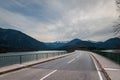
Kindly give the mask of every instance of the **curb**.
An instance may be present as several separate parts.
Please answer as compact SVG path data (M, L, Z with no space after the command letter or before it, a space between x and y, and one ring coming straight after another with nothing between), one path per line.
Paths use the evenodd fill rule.
M50 61L54 60L68 56L73 53L69 53L67 54L66 54L58 56L53 57L53 59L51 56L51 59L47 59L42 61L31 64L19 67L13 69L2 71L4 72L0 72L0 75L11 72L22 69L26 68L39 64Z
M101 70L107 79L107 80L111 80L111 79L105 70L102 66L98 59L92 54L90 55L95 59L99 66L100 66Z

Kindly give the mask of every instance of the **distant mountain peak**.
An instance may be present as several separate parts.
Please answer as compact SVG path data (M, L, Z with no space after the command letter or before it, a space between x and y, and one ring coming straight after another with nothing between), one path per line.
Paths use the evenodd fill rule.
M77 38L76 38L71 41L83 41Z

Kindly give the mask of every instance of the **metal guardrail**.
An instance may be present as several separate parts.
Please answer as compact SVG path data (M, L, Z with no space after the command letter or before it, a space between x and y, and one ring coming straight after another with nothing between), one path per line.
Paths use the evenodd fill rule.
M117 63L120 64L120 53L118 52L110 52L95 50L97 51L92 51L98 54L108 58Z
M40 59L52 57L62 55L68 53L65 51L39 51L37 52L28 52L18 53L14 53L0 54L0 67L8 66L11 65L16 64L20 64L31 61L39 60Z

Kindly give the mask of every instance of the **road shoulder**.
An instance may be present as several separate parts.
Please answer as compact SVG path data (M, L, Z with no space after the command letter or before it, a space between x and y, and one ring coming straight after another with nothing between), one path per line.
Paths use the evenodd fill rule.
M120 75L119 77L120 71L120 65L115 63L115 62L112 61L102 56L95 53L91 53L93 52L89 53L94 57L101 66L103 70L103 71L107 77L108 79L109 80L120 80Z

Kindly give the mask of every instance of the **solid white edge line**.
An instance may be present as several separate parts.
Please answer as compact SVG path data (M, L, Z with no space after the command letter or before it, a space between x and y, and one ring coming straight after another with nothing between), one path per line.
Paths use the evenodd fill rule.
M103 68L106 70L111 70L116 71L120 70L120 69L110 68Z
M70 60L68 63L67 61L68 64L74 61L76 59L74 59Z
M100 80L103 80L101 73L99 70L99 69L94 58L90 55L94 63L98 73Z
M54 70L48 74L40 79L41 80L43 80L57 71L58 70Z

